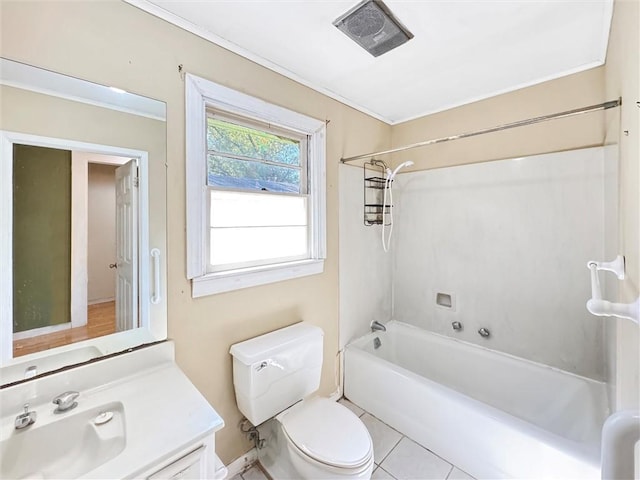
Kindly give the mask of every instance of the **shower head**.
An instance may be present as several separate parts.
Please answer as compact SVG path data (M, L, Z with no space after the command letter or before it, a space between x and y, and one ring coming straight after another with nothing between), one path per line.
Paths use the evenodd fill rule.
M387 180L390 181L393 179L400 169L410 166L414 165L414 161L406 161L397 166L392 172L391 169L387 168Z

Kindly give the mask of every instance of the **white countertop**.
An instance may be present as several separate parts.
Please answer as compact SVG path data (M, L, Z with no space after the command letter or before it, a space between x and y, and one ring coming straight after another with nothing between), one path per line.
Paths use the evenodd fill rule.
M21 412L23 403L30 403L30 408L37 411L38 419L31 429L63 419L60 415L53 415L54 405L50 402L54 396L67 390L79 391L78 406L67 415L72 415L110 403L119 402L123 404L126 433L126 446L121 453L97 468L82 475L83 478L133 478L171 458L196 442L209 436L224 426L222 419L173 361L173 342L163 343L41 378L0 390L1 419L0 440L4 440L15 434L13 422L16 415Z

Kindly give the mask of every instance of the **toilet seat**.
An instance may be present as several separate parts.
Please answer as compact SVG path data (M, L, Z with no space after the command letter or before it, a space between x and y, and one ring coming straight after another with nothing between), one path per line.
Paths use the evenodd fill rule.
M298 454L310 461L318 463L332 469L357 471L369 466L373 459L372 444L371 438L365 426L355 414L342 405L325 398L315 398L293 408L280 418L280 423L290 445Z
M332 480L339 478L354 478L370 479L374 464L372 455L366 463L357 468L344 468L335 466L320 462L307 455L296 447L291 441L287 440L287 445L291 456L291 460L298 473L302 473L300 478L311 479L323 479L327 476ZM369 475L362 476L366 471ZM307 472L313 472L310 476ZM322 472L320 475L316 472Z

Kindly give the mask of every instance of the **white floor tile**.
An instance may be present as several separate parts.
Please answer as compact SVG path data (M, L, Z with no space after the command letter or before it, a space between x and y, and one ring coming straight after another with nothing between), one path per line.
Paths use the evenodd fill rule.
M372 438L374 451L374 461L377 465L385 458L402 437L400 433L385 424L376 418L366 412L361 418L368 430Z
M356 405L345 398L341 398L338 402L348 408L359 417L363 415L365 411Z
M447 480L475 480L475 478L463 471L454 466L452 470L449 474L447 478Z
M382 463L381 466L394 477L399 480L445 480L453 466L442 459L419 445L408 438L404 437Z
M240 474L238 474L236 475L230 479L228 480L243 480Z
M371 480L395 480L393 476L390 475L390 474L380 467L377 467L374 471L371 477Z
M243 479L246 480L268 480L268 478L261 469L257 466L254 466L242 474Z

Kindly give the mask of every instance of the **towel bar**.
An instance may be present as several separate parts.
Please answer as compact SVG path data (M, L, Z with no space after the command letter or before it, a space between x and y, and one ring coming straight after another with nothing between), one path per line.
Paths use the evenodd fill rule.
M628 319L638 324L640 315L640 296L635 302L629 303L620 303L610 302L602 299L601 289L599 280L598 271L602 270L612 272L621 280L625 278L625 262L623 256L619 255L612 262L605 262L589 261L586 267L590 270L591 276L592 298L587 302L586 307L591 314L598 316L613 316Z

